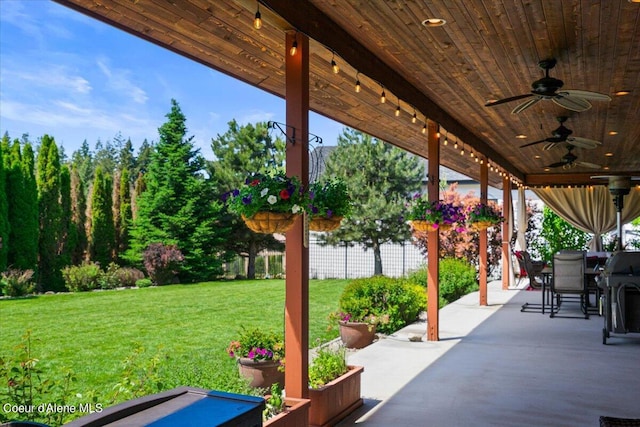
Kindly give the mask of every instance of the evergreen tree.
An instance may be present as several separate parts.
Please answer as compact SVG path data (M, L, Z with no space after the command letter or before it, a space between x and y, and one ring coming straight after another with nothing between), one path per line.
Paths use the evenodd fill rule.
M20 141L16 139L11 147L10 166L7 176L7 193L9 202L9 219L11 230L9 241L8 265L18 269L25 270L30 269L35 271L37 266L38 216L37 191L33 174L33 152L29 146L25 145L23 157Z
M75 246L72 253L72 265L79 265L85 259L88 252L87 222L86 211L87 208L85 192L85 186L75 165L71 166L71 195L72 223L76 230L76 234L77 238Z
M86 184L91 183L93 180L94 168L95 170L93 155L86 140L84 140L80 149L76 151L72 154L72 165L76 168L81 180L85 185L85 197L87 192Z
M217 160L208 162L208 171L214 185L216 193L220 195L239 187L243 184L249 172L258 172L263 173L276 168L283 168L285 152L285 142L278 138L274 140L268 132L267 123L258 123L254 126L250 124L243 126L239 125L233 120L228 123L229 128L225 134L212 139L212 149ZM255 233L247 228L243 220L238 216L228 212L225 207L225 214L221 219L231 227L231 236L225 243L225 248L239 255L246 255L248 260L247 278L255 279L255 261L258 253L265 249L282 250L284 245L278 241L270 234Z
M119 195L120 199L119 208L118 240L118 253L122 254L129 248L129 231L132 219L131 200L130 181L128 169L124 168L121 173L119 186L120 188Z
M154 150L154 145L150 143L145 139L142 143L138 151L138 155L136 159L135 167L131 170L132 172L131 177L138 177L140 173L144 174L148 169Z
M3 151L6 149L4 142L0 144L0 272L5 271L7 267L8 255L11 242L9 240L10 231L9 214L7 192L7 187L5 169L5 164ZM7 138L7 140L9 135L5 134Z
M322 237L330 244L339 244L345 242L362 244L366 248L371 248L374 253L374 274L383 274L380 246L386 242L400 243L411 237L409 229L402 219L405 202L412 193L420 192L425 168L416 157L400 149L356 130L345 128L338 139L338 147L332 151L326 163L325 175L342 178L347 184L349 193L354 203L354 208L351 217L343 221L339 229Z
M91 259L105 268L113 261L113 254L115 243L115 232L112 207L112 184L111 179L108 174L104 173L102 167L98 166L95 171L91 197L91 222L90 247Z
M72 260L78 240L77 230L73 221L72 208L71 185L71 177L68 165L64 165L61 170L60 181L61 228L61 232L58 252L59 256L58 260L60 268L72 264Z
M57 259L59 238L61 234L62 221L61 216L62 212L60 204L60 165L57 146L54 139L48 135L44 135L41 140L38 156L37 177L39 216L39 239L38 288L42 291L60 291L64 289L61 274Z
M143 251L152 243L162 243L166 245L176 245L185 257L182 273L182 280L206 280L221 272L222 263L228 255L221 248L228 235L228 231L218 220L222 205L214 199L211 183L204 176L203 171L204 160L194 148L192 137L186 138L186 120L176 101L172 100L171 112L167 114L168 121L159 128L160 139L154 151L145 176L146 190L137 197L138 213L131 230L131 246L125 257L132 262L141 263Z
M118 169L121 170L127 169L128 171L132 171L136 170L137 165L137 161L134 155L133 145L130 139L127 140L122 147L119 152L118 157Z

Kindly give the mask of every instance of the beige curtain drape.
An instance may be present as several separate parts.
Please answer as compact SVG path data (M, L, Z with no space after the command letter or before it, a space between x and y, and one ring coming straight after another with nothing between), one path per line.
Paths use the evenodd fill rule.
M534 193L551 209L562 218L575 227L585 232L594 234L594 238L590 244L590 249L594 251L602 251L601 235L615 229L617 225L617 215L612 196L606 186L594 186L579 188L541 188L533 189ZM629 195L625 196L623 209L621 217L623 225L640 216L640 187L636 186L631 188Z
M527 229L528 224L527 217L527 211L525 195L525 190L523 187L519 187L518 190L517 219L517 241L520 251L527 251L526 236L525 236Z

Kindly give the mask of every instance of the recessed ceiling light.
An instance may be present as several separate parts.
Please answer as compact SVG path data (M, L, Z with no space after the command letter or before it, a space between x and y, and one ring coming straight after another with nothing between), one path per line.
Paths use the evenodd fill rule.
M609 170L609 166L604 166L603 169L605 170Z
M422 25L426 27L437 27L442 26L446 24L446 20L445 20L441 18L429 18L422 21Z
M546 167L544 169L545 173L546 172L550 171L550 168Z
M629 95L631 91L629 90L620 90L613 93L617 96L622 96Z
M614 136L618 134L618 132L616 131L610 131L607 133L611 136Z
M542 157L539 155L535 155L534 157L535 159L539 159Z
M527 137L527 136L523 134L516 135L516 138L519 139L526 139Z
M604 154L606 155L604 156L608 157L612 157L615 155L611 152L608 152Z

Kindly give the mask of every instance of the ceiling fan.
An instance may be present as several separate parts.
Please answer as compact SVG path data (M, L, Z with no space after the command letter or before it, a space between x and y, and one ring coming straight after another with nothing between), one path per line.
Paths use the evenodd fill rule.
M567 148L568 152L563 156L561 161L551 164L546 167L553 168L562 167L563 169L567 169L575 167L580 166L588 168L597 169L601 168L601 166L593 163L578 161L578 157L571 151L576 147L568 143Z
M545 71L545 77L535 81L531 85L532 89L531 93L506 98L488 103L484 105L489 107L525 98L532 98L517 106L512 110L512 114L517 114L532 106L541 100L551 100L558 105L566 109L579 112L587 110L593 106L586 100L611 101L611 99L608 95L582 90L564 90L560 91L564 83L560 80L549 76L549 70L555 67L557 62L554 58L539 61L538 66Z
M543 148L545 150L549 150L555 147L559 144L565 142L573 146L586 149L593 149L602 144L598 141L580 137L574 137L570 135L574 132L563 125L568 118L565 116L561 116L556 118L561 125L552 132L552 137L547 138L522 145L520 148L522 148L546 142Z

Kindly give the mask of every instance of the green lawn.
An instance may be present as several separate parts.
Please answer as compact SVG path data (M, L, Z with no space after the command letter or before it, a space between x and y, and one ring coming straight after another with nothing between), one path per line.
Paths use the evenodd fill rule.
M12 354L25 330L31 330L33 340L32 351L52 373L69 366L77 376L76 390L81 393L90 390L103 392L120 380L123 361L140 345L152 355L161 352L171 356L171 363L187 363L196 360L208 359L225 366L233 364L224 349L240 328L256 326L282 332L284 321L284 302L285 286L283 280L256 280L215 282L135 289L52 295L12 300L0 300L0 358ZM339 297L347 281L343 280L311 280L310 285L310 342L313 347L317 339L326 340L336 337L338 331L327 332L327 314L337 308Z

